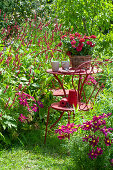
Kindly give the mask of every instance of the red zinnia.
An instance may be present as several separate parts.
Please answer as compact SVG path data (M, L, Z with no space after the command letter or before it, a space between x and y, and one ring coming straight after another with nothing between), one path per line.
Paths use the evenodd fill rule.
M74 39L72 42L71 40L71 45L75 45L76 43L76 41Z
M86 36L84 36L84 39L90 39L90 37Z
M75 33L76 38L77 37L78 37L82 36L78 33Z
M82 50L82 48L83 47L80 46L76 47L76 51L78 51L78 52Z
M85 42L85 39L84 38L80 38L79 42Z
M87 43L86 41L87 45L90 45L91 47L92 43L91 41L87 41Z
M61 35L63 36L61 38L63 39L68 36L65 35Z
M77 46L73 45L71 46L74 48Z
M71 35L70 40L72 40L76 37L72 36Z
M92 35L89 37L95 39L97 37L94 35Z

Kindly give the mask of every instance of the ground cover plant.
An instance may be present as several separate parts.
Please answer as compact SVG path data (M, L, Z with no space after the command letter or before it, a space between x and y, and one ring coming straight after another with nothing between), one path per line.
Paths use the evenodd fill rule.
M45 127L46 123L48 106L56 99L52 94L49 90L54 86L57 87L59 83L54 80L53 76L47 75L46 70L51 67L51 60L57 60L61 61L69 58L62 49L61 36L64 35L79 31L80 29L73 30L72 27L64 27L59 21L59 19L46 17L42 19L36 13L32 19L26 18L24 22L19 25L16 21L13 26L7 25L7 15L0 13L5 24L0 31L0 106L0 149L1 147L0 155L1 169L13 169L18 168L25 169L29 168L34 169L51 169L52 166L55 169L77 169L81 166L81 169L87 168L92 169L100 168L107 169L112 169L113 150L112 137L112 131L110 131L113 127L113 115L111 114L106 119L106 124L101 132L105 132L107 128L112 128L107 130L110 132L110 147L104 145L104 148L98 149L102 155L97 156L96 152L89 147L88 142L83 142L82 138L85 133L82 129L69 140L58 140L56 134L54 134L56 128L50 131L47 137L47 142L44 146L44 141ZM87 112L82 112L75 110L76 118L74 122L76 125L91 121L94 116L99 116L105 113L106 115L113 112L113 57L112 43L113 33L111 29L107 34L98 33L97 36L96 45L93 52L93 57L105 62L104 75L102 75L102 80L106 79L106 83L104 80L104 87L95 100L93 109ZM53 122L60 113L59 112L51 111L50 124ZM71 88L69 75L64 80L66 88ZM67 125L67 117L65 112L64 118L61 121L58 126ZM90 88L90 83L95 82L95 77L89 77L88 82L88 88ZM13 159L17 154L22 155L22 159ZM87 153L93 158L92 151L94 151L95 160L90 159ZM93 137L88 139L90 139L91 147L92 145ZM95 141L98 143L98 136ZM4 148L9 148L9 150L4 150ZM24 163L23 159L27 160ZM105 139L108 144L107 138ZM16 165L13 164L17 161ZM58 97L57 100L61 100ZM7 153L9 157L8 159Z

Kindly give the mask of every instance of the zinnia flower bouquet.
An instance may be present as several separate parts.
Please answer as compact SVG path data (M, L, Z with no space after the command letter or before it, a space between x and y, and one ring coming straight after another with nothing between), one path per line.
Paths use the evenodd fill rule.
M73 33L75 34L63 35L62 34L61 39L63 47L63 48L66 52L66 54L70 56L71 55L84 56L93 54L92 53L92 49L95 45L95 41L96 37L95 35L88 36L79 34L80 33Z

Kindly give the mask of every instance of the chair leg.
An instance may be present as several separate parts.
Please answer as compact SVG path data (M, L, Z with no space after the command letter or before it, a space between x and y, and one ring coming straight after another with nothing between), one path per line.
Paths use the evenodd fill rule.
M70 124L70 116L71 112L69 110L68 112L68 124Z
M51 105L48 109L47 121L46 126L45 136L44 145L46 142L47 131L48 125L49 117L50 107L51 109Z

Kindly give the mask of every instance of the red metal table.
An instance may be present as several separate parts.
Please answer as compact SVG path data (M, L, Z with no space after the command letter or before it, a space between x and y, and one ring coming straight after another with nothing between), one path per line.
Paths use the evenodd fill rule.
M58 76L61 75L68 75L72 76L72 83L73 89L75 89L74 82L74 76L77 75L79 80L78 81L78 90L77 88L78 94L78 101L77 103L79 107L79 111L80 110L86 111L89 110L92 106L88 104L89 100L87 100L85 95L84 88L83 88L86 81L87 81L88 75L95 74L103 71L101 70L103 69L101 69L97 67L91 67L88 69L83 69L79 68L75 69L74 70L70 68L69 70L63 70L61 67L58 72L53 72L52 69L48 69L47 72L47 73L51 74L55 75L54 76L58 81L62 88L64 95L65 98L67 95L67 91L64 87L63 82L61 82ZM60 106L60 102L56 102L58 103L52 103L50 107L48 109L47 121L46 128L45 139L44 143L46 143L47 129L48 125L49 117L50 108L57 110L62 111L61 115L60 116L53 125L51 125L50 129L56 125L60 120L64 113L64 112L68 112L68 123L70 123L70 115L72 111L74 115L74 108L66 107L62 107ZM82 96L82 92L84 92L84 94L86 101L85 103L81 102ZM92 95L92 94L91 94L90 99ZM95 91L91 92L93 93Z
M58 76L61 75L68 75L72 76L72 81L73 89L75 89L74 82L74 77L75 75L79 76L78 87L77 92L78 90L78 105L80 110L84 110L85 111L90 110L88 109L92 106L88 105L89 100L88 102L86 98L86 103L81 102L82 96L81 96L83 89L83 87L86 81L87 81L88 75L94 74L98 73L102 71L101 69L97 69L95 66L95 68L87 70L83 69L75 70L69 69L68 71L64 70L61 67L58 72L53 72L52 69L48 69L47 72L47 73L51 74L55 75L54 76L58 81L62 88L63 92L63 95L61 91L61 96L64 95L66 97L68 93L68 90L64 88L63 82L61 82ZM56 95L57 97L57 93L56 91Z

